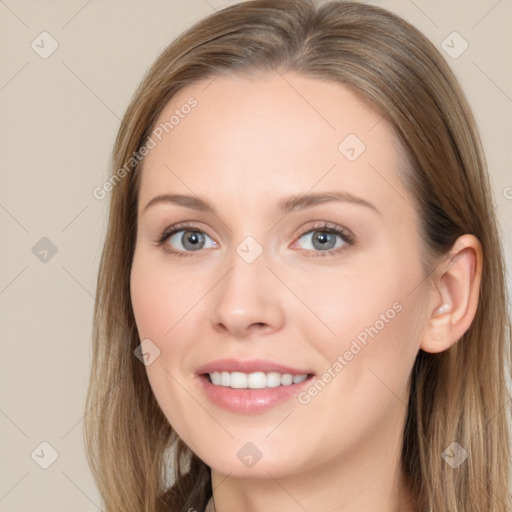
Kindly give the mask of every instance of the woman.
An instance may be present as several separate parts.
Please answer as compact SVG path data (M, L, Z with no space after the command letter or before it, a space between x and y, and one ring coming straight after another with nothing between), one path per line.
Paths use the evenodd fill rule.
M256 0L232 6L203 19L173 42L153 64L126 112L114 147L110 219L98 279L94 332L94 351L85 429L89 461L108 511L258 510L501 511L510 510L508 425L509 397L505 379L510 370L510 322L507 317L504 266L488 175L475 122L455 77L435 47L411 25L383 9L359 3Z

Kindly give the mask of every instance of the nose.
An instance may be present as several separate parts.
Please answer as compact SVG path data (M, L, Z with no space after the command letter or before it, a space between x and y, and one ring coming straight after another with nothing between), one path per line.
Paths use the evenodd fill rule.
M266 265L265 250L256 260L249 263L235 252L229 261L230 267L212 291L212 311L210 317L210 321L213 328L224 335L229 334L233 337L240 339L246 338L255 333L265 334L281 329L283 325L285 316L283 308L284 301L282 284Z

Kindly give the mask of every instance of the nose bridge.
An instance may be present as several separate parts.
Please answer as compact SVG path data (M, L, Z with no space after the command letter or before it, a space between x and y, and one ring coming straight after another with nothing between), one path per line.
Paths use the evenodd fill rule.
M214 327L227 329L237 336L244 336L247 330L256 324L261 327L277 329L281 326L284 316L279 298L279 282L267 267L268 262L268 252L253 236L246 236L233 250L226 259L226 264L229 268L217 286L210 320Z

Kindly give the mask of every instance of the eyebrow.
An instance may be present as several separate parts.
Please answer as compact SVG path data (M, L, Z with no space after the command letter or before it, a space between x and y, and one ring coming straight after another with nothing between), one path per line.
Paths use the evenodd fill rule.
M277 212L282 215L285 215L291 211L305 209L321 204L332 202L345 202L367 207L382 216L381 212L371 203L348 192L330 191L326 192L293 195L283 199L278 203ZM172 204L204 212L208 212L216 215L214 207L207 201L198 197L179 194L162 194L152 198L146 205L142 211L142 215L152 206L159 204Z

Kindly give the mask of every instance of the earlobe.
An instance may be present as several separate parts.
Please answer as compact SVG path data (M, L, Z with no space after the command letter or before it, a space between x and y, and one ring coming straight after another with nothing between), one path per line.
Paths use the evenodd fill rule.
M435 282L436 286L432 296L432 301L435 305L427 321L421 341L420 348L426 352L435 353L441 352L449 348L460 339L469 328L475 315L478 303L483 257L481 245L478 239L472 235L467 234L458 238L452 247L448 266L441 271Z

